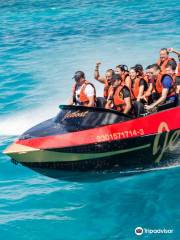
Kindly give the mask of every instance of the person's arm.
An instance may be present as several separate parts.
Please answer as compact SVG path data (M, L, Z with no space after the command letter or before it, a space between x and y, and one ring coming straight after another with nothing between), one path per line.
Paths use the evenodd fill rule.
M106 109L112 109L113 101L111 100L107 100L107 102L105 106Z
M146 91L142 97L140 98L143 99L147 102L148 98L148 97L152 95L153 89L155 82L155 81L154 77L150 77L152 78L148 79L148 87Z
M141 85L139 88L139 93L137 97L137 101L141 101L140 100L143 95L144 91L144 85Z
M180 52L177 51L172 48L169 48L168 51L170 54L171 52L177 54L177 55L180 60Z
M172 48L169 48L167 49L169 53L172 52L178 55L180 55L180 52L177 51Z
M176 93L179 94L180 94L180 85L176 86Z
M70 97L68 100L68 105L74 105L73 97Z
M92 97L88 97L89 103L88 102L87 107L94 107L95 106L94 97L95 96L90 96Z
M176 93L179 94L180 94L180 76L177 76L176 79Z
M125 84L130 90L131 88L131 80L129 76L127 76L125 80Z
M150 110L162 103L165 102L166 99L168 94L169 89L167 88L163 88L161 97L155 102L152 104L148 106L147 104L145 107L146 110Z
M123 112L124 114L128 114L130 111L132 106L131 103L131 98L129 97L125 98L124 97L125 107L125 108Z
M149 86L147 90L144 95L145 98L150 96L152 94L153 88L153 83L149 83Z
M104 84L105 82L105 77L101 76L100 77L99 69L99 65L102 63L98 62L97 61L94 73L94 78L98 81Z
M126 114L129 113L132 107L131 99L131 95L130 90L126 87L124 87L122 91L123 95L123 97L125 104L125 108L123 112L124 113Z
M105 107L107 109L112 109L113 107L113 93L111 90L110 93L107 99L107 101Z
M107 101L105 107L107 109L112 109L113 107L113 99L114 89L111 87L109 91L108 98L107 96Z
M149 83L149 86L147 90L141 98L142 99L143 99L147 102L148 101L148 97L151 96L153 89L153 83Z
M146 87L147 88L148 87L147 82L143 79L140 80L139 92L137 98L138 103L143 97L143 95Z

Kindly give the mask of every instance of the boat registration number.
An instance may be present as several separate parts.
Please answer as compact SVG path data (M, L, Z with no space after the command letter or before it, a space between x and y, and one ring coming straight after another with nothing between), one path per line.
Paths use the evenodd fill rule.
M132 130L125 131L119 132L117 132L109 134L98 135L96 138L98 142L101 142L113 140L117 140L125 138L133 137L137 136L141 136L144 135L144 129L140 128L142 129L134 130L136 129Z

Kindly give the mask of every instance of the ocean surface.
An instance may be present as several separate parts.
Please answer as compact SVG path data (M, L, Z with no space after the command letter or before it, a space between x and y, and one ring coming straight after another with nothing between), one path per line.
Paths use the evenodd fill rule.
M58 111L58 105L66 102L71 93L73 73L77 70L85 71L87 78L95 83L99 95L102 94L102 86L93 80L93 72L96 61L102 61L101 70L102 74L107 68L112 68L119 64L126 64L130 67L137 63L142 63L144 67L156 61L158 57L159 49L163 47L173 47L180 50L180 6L178 0L150 1L126 0L122 1L114 0L110 1L76 0L72 1L56 0L8 0L0 2L0 148L1 152L22 133L32 126L55 115ZM58 180L41 175L20 165L14 165L7 156L0 153L0 239L12 240L101 240L166 239L176 240L180 239L180 190L179 186L180 174L179 164L180 160L179 153L174 155L176 163L146 172L135 173L131 175L111 174L103 173L95 175L92 181L88 181L89 174L86 175L86 181L69 181L65 179ZM134 231L137 226L148 229L173 229L173 234L144 234L136 237ZM83 175L78 177L83 180ZM172 156L168 156L170 161Z

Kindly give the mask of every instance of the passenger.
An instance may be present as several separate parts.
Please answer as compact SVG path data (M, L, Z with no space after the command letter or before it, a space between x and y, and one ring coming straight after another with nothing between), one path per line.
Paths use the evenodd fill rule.
M160 58L157 62L158 66L160 67L161 73L161 74L165 74L166 72L166 68L165 70L167 63L172 62L176 62L174 58L170 58L169 56L169 52L167 48L162 48L160 51Z
M155 94L155 89L154 85L155 83L153 73L151 70L152 69L152 65L150 65L146 67L146 71L145 76L148 87L147 91L145 91L143 96L140 98L142 99L147 103L149 104L153 102L153 94Z
M179 94L180 94L180 52L175 51L173 48L169 48L168 51L171 53L175 53L178 57L179 62L176 70L176 93Z
M108 92L112 82L112 79L114 72L112 69L108 69L106 72L105 76L100 76L99 69L99 67L101 63L99 61L98 63L97 61L95 70L94 74L94 78L100 82L104 84L104 97L106 100L108 96Z
M129 73L127 65L122 65L124 64L116 66L115 71L114 69L115 74L119 74L122 79L123 83L128 87L130 87L130 80Z
M130 113L132 105L131 102L131 96L130 91L127 86L124 85L122 79L121 79L119 74L114 74L113 76L114 84L111 86L107 100L107 102L105 108L109 109L113 109L125 113L123 114L127 114Z
M175 104L176 98L176 96L174 88L174 79L173 81L174 75L174 71L172 66L176 66L171 62L166 65L166 70L167 74L162 74L160 73L161 69L160 68L157 64L153 64L151 67L152 75L155 79L155 83L154 83L157 96L157 100L150 105L146 105L145 108L147 110L152 110L159 105L167 101L171 101L174 105Z
M135 66L131 68L129 73L131 81L131 94L133 102L133 114L137 117L141 114L145 113L144 112L144 105L142 105L146 102L143 98L143 94L144 95L148 87L146 80L145 81L144 76L145 78L142 65L138 64L135 65Z
M136 99L136 101L140 101L142 97L144 94L144 93L147 89L148 88L147 83L144 79L145 78L140 77L140 74L138 70L136 69L138 68L132 67L129 72L129 74L131 82L130 87L131 85L130 89L132 94L132 98L135 102Z
M94 85L85 79L85 75L84 72L80 71L76 71L74 77L75 83L73 87L73 94L72 98L70 102L70 105L80 105L89 107L93 107L96 106L96 91Z

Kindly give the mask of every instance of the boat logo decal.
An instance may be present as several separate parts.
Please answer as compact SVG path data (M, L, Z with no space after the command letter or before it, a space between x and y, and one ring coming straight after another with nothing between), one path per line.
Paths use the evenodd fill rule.
M85 117L88 113L88 111L82 112L79 110L75 112L68 111L63 118L62 121L66 119L75 118L80 118L81 116L81 118Z
M166 122L162 122L159 126L158 129L158 133L156 137L155 138L153 146L153 156L158 155L155 161L156 163L160 162L160 161L162 157L164 152L168 149L171 151L172 151L177 147L178 141L180 134L180 130L175 131L171 136L169 136L170 132L169 128ZM165 133L164 138L162 135L162 133ZM163 140L161 139L163 138Z

